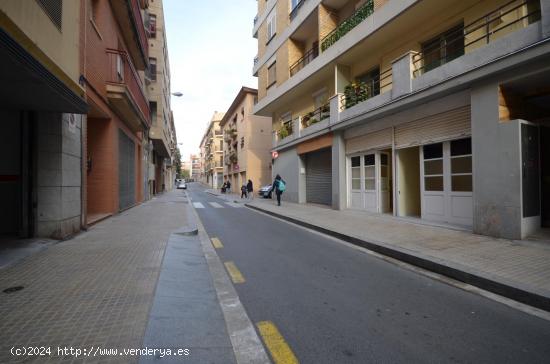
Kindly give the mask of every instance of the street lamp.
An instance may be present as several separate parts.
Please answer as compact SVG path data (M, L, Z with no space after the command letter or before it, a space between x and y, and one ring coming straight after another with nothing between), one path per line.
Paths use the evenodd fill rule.
M174 95L173 96L179 97L183 96L183 93L179 92L175 92L170 94Z

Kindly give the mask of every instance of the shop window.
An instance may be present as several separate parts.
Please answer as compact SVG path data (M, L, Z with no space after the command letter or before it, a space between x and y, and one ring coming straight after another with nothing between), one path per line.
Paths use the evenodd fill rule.
M358 156L356 157L352 157L351 160L352 182L352 189L355 190L360 190L361 188L361 174L360 157Z
M375 178L376 174L375 167L375 157L374 153L369 155L364 155L364 160L365 190L375 190Z
M465 139L456 140L451 142L451 183L452 191L457 192L472 192L473 188L472 175L472 160L471 141L470 137Z
M424 187L425 191L444 191L443 168L443 143L437 143L435 144L427 145L423 146L424 166Z

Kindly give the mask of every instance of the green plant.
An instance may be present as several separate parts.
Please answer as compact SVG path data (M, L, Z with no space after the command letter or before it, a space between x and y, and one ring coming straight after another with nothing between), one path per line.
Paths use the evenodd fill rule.
M345 109L349 108L372 97L373 95L373 90L371 85L361 81L355 82L345 87L344 93L345 103Z
M365 19L369 17L374 11L374 0L369 0L349 18L343 22L335 29L328 35L324 38L321 44L321 51L325 52L324 51L334 44L341 38L363 21Z

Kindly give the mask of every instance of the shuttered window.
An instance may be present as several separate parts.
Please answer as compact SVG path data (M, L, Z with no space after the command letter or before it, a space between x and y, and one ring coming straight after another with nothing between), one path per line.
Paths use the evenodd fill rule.
M62 27L62 0L36 0L39 5L41 6L48 16L60 31Z

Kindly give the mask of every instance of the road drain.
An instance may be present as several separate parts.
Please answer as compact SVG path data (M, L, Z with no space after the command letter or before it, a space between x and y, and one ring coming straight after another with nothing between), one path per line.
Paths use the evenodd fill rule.
M14 286L16 287L11 287L3 290L3 294L4 293L8 294L23 290L25 288L22 286Z

